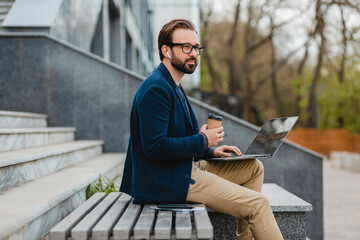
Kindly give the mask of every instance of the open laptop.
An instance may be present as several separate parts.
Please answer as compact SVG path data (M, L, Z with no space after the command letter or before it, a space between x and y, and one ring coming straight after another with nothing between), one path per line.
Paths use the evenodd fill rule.
M293 117L287 117L270 119L265 122L260 131L250 145L246 151L242 156L236 156L226 157L220 157L205 159L208 160L219 160L223 161L236 160L250 159L257 158L271 158L276 152L288 134L295 124L298 119L298 115Z

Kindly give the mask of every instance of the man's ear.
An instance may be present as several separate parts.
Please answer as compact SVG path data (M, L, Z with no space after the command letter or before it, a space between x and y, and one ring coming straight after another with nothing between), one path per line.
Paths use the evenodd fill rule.
M166 52L169 52L170 48L168 46L164 45L161 47L161 49L163 56L168 57L169 57L169 54Z

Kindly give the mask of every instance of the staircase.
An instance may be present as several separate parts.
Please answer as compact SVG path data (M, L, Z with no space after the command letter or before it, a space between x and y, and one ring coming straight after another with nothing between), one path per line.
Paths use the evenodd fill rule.
M5 111L0 111L0 239L39 239L47 233L49 229L85 201L85 191L87 186L97 178L100 174L105 175L111 179L121 174L124 160L124 154L102 153L103 142L99 140L89 140L75 141L76 128L67 127L47 127L47 115Z
M0 0L0 32L3 31L2 24L4 21L7 15L15 0Z

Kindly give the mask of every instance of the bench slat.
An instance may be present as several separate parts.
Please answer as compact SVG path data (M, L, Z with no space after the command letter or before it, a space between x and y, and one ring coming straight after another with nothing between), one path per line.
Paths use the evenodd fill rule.
M82 220L71 230L71 236L72 240L84 240L88 239L89 236L92 228L102 217L108 210L115 201L119 198L120 194L120 192L112 192L100 203Z
M170 211L159 211L158 213L154 231L155 233L155 239L170 239L171 235L172 219L172 212Z
M179 239L191 239L192 235L192 230L191 221L190 212L176 212L176 217L175 228L176 238Z
M123 214L131 199L131 198L128 194L123 193L120 197L113 205L110 209L105 215L95 226L92 230L92 239L95 240L108 240L111 235L111 233L112 229L122 214Z
M154 224L155 216L155 210L151 209L150 210L150 205L145 205L136 224L134 228L134 238L135 240L142 239L150 239L150 235Z
M70 238L70 232L73 227L78 223L80 222L83 217L87 214L101 201L106 197L106 193L101 192L98 192L82 204L66 217L50 230L50 239L53 240L66 240L69 236Z
M206 209L201 210L195 211L194 212L194 217L195 225L197 232L197 238L200 239L212 239L213 237L213 229L208 215Z
M113 236L114 240L124 240L129 239L131 234L132 234L132 229L135 224L135 222L139 215L141 211L141 205L135 204L131 202L124 213L116 224L113 229Z

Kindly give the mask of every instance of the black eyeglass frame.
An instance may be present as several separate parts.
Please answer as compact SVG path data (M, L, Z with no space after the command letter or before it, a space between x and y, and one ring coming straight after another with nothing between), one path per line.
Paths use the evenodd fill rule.
M189 43L171 43L167 44L169 47L178 46L182 46L182 52L186 54L192 53L193 49L195 49L195 52L199 55L201 55L203 52L205 48L203 47L205 46L197 45L193 45ZM184 51L184 45L190 45L191 47L190 51L188 52Z

